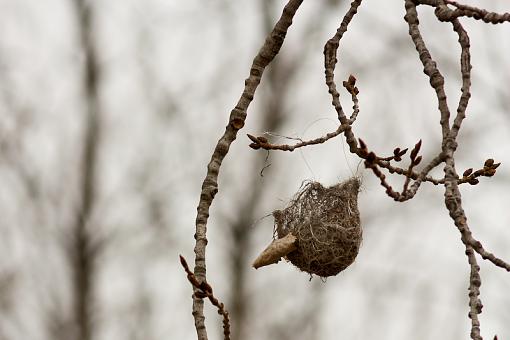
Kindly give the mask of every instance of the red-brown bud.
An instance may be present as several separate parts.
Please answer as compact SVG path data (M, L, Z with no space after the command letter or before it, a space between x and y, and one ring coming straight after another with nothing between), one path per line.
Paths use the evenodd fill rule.
M468 168L470 169L465 170L463 174L463 177L467 177L468 176L473 172L473 168Z

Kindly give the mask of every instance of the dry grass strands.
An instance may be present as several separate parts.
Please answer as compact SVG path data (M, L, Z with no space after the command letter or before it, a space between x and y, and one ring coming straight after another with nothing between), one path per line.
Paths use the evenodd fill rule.
M285 255L286 259L303 271L323 277L334 276L352 264L357 256L362 239L362 232L357 202L360 184L360 179L352 178L344 182L328 188L323 187L319 182L309 182L298 192L287 208L273 212L278 240L273 243L285 238L290 234L296 237L294 249ZM261 254L267 255L267 250L271 248L272 244ZM270 263L261 265L265 265L277 262L273 258ZM260 267L259 257L255 262Z

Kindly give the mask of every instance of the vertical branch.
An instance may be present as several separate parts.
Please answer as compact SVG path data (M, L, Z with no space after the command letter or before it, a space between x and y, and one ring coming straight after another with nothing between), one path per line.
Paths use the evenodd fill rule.
M479 298L480 292L481 278L479 274L480 267L478 266L473 247L469 242L472 238L465 213L462 207L461 196L456 179L458 177L455 171L455 166L453 158L453 149L447 150L447 156L445 168L445 203L450 215L461 234L461 239L466 248L465 254L467 255L471 271L469 283L469 304L470 308L469 317L472 323L471 336L472 340L481 340L480 327L480 323L478 317L482 310L483 305Z
M470 60L470 43L469 36L460 23L458 19L454 19L452 23L454 31L458 34L458 41L461 47L461 56L460 61L462 81L461 94L457 110L457 115L454 120L451 131L451 137L456 138L462 122L466 115L466 111L471 95L470 91L471 83L471 72L472 66Z
M425 44L418 26L419 24L418 16L415 2L412 0L405 0L405 5L406 13L404 17L409 27L409 33L417 51L424 68L423 71L429 78L431 87L435 90L438 101L438 108L441 114L440 122L442 129L442 134L444 139L449 134L450 128L449 120L450 118L450 113L447 102L444 87L444 78L438 69L437 66Z
M98 82L100 74L93 34L93 15L90 3L85 0L74 0L74 6L78 21L80 43L84 54L84 77L83 81L86 111L83 141L83 148L81 152L81 161L79 183L79 190L80 196L75 218L72 226L73 240L71 252L72 269L74 273L73 281L75 302L74 315L77 325L77 340L90 340L92 336L92 326L91 309L94 287L94 282L96 270L95 265L96 252L93 246L88 226L91 216L96 193L97 169L97 163L100 133L99 116L99 86Z
M460 98L456 117L447 137L443 135L443 143L442 147L443 153L446 157L445 166L445 202L450 215L461 234L461 239L466 248L465 254L468 258L468 262L470 266L469 295L469 305L470 309L469 316L472 325L471 330L471 338L475 340L481 340L480 323L477 315L481 313L483 305L479 297L480 293L481 278L479 272L480 268L477 262L474 249L470 241L473 239L467 222L467 218L462 207L460 191L458 187L458 176L455 169L454 154L457 146L456 139L462 122L465 117L470 94L471 77L470 70L471 70L469 44L469 38L458 19L453 19L452 23L454 31L458 34L461 48L461 56L460 61L463 84L461 89L462 93Z
M228 124L223 135L218 141L207 167L207 173L202 186L199 203L197 209L195 240L196 244L194 249L195 255L195 264L194 273L199 281L205 282L206 274L205 252L207 243L206 231L209 214L209 209L218 190L218 175L223 160L228 152L230 145L235 139L239 130L244 126L247 114L247 110L254 97L255 92L261 80L262 75L265 69L278 53L284 41L288 29L296 12L303 0L289 0L279 20L254 59L250 71L250 76L246 79L244 90L235 108L231 111ZM205 319L203 311L203 299L193 295L193 309L192 313L195 319L195 326L199 340L207 340L207 332L204 324Z
M445 176L445 186L446 184L445 199L446 205L455 224L461 234L461 238L466 248L466 253L470 267L469 294L469 304L470 308L469 317L472 323L471 334L471 339L482 339L480 331L480 322L477 315L481 313L483 305L479 297L480 293L481 278L479 272L480 268L477 262L474 249L471 243L472 237L464 211L461 204L461 194L459 190L453 157L455 150L454 146L447 143L443 143L443 151L446 155ZM453 30L458 34L461 48L461 56L460 60L462 79L462 92L457 110L457 114L449 134L450 138L454 140L457 138L462 122L466 115L466 111L470 95L471 78L470 47L469 37L463 28L458 19L452 19Z
M460 62L462 78L462 92L453 125L450 128L450 113L444 88L444 79L437 67L436 63L432 58L424 42L418 27L419 22L416 9L416 3L411 0L405 0L406 13L405 18L409 26L409 32L424 67L424 73L430 78L430 84L435 91L438 101L438 107L441 114L442 138L442 153L445 163L444 171L445 175L445 203L450 215L461 234L461 239L466 248L466 253L471 270L469 285L469 304L470 308L469 317L471 321L471 338L475 340L481 340L480 325L478 317L482 309L482 304L479 298L480 292L481 279L473 245L471 244L472 238L471 232L467 223L467 218L461 204L461 194L458 188L458 175L455 168L454 154L457 148L457 136L465 115L470 95L471 76L470 72L471 68L469 46L469 37L456 17L451 20L454 30L458 35L461 48L461 55ZM440 11L436 10L436 14L441 21ZM440 1L434 6L440 6ZM447 6L442 5L443 9Z

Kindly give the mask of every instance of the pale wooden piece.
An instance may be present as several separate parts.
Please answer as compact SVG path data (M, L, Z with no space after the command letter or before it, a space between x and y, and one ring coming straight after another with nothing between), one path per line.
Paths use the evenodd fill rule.
M296 242L296 237L290 233L283 238L272 241L270 245L259 255L253 263L253 268L257 269L261 267L276 263L283 257L289 253L297 249Z

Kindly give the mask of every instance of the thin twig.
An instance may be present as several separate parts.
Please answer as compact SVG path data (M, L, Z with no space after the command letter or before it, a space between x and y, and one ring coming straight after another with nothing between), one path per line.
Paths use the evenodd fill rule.
M444 0L444 3L451 5L457 8L453 10L449 8L443 4L438 4L433 7L436 7L436 14L439 20L444 21L452 21L459 17L470 17L476 20L481 20L486 23L497 24L506 22L510 22L510 13L502 13L490 12L484 9L477 8L472 6L461 4L455 1L448 0Z
M185 259L182 255L179 255L180 261L187 275L188 280L194 288L194 297L202 299L207 297L212 304L218 308L218 314L222 315L223 317L224 340L230 340L230 327L229 314L224 305L213 295L213 291L211 286L205 281L199 282L194 274L191 272Z
M326 42L324 49L324 62L326 83L328 90L332 97L332 103L337 113L337 115L341 125L349 125L349 120L346 116L341 105L337 88L334 78L334 73L336 65L338 61L337 57L337 53L340 41L347 29L349 24L353 18L362 2L362 0L353 0L349 8L334 36ZM350 127L344 131L344 135L349 146L351 153L357 153L358 149L357 140Z
M289 151L291 152L299 148L312 145L321 144L343 133L346 129L351 127L348 125L340 125L336 131L327 134L321 137L310 140L300 142L292 145L282 144L281 145L269 143L266 138L262 137L257 137L247 134L251 141L250 147L254 149L274 150Z

